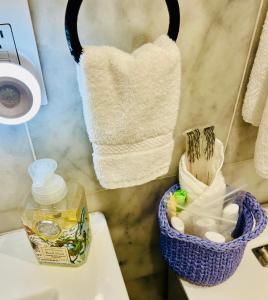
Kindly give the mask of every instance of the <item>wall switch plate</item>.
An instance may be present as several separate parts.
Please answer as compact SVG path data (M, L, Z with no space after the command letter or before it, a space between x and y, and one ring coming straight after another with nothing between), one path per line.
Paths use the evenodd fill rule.
M44 83L37 47L32 24L31 17L27 0L0 0L0 47L0 61L7 61L19 64L32 72L39 82L42 94L42 105L47 104L47 96Z
M15 42L14 37L11 26L10 24L0 24L0 61L6 61L11 62L16 64L20 64L18 53L17 51Z

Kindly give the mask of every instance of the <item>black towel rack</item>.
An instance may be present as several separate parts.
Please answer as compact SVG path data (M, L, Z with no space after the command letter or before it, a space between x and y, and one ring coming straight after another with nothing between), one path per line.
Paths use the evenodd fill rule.
M65 30L68 46L72 55L77 63L79 62L83 49L80 43L78 35L77 27L77 23L79 11L81 5L83 0L68 0L65 17ZM180 10L178 0L165 0L168 8L169 16L169 24L168 35L172 40L176 41L178 36L180 24Z

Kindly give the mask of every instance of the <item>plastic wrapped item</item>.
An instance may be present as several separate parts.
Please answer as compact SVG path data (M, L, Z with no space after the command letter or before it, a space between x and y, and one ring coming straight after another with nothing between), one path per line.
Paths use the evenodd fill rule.
M217 243L225 243L225 241L226 241L224 236L223 235L218 233L218 232L209 231L205 233L204 238L210 241Z
M184 224L184 231L185 233L197 236L201 238L204 238L205 233L209 231L217 232L225 237L226 241L232 240L232 233L236 226L238 220L239 210L239 206L236 202L237 199L242 197L243 193L240 188L236 188L236 189L228 187L227 190L229 191L224 196L215 199L209 203L205 203L201 206L197 205L187 205L187 201L184 202L184 205L180 205L174 196L175 193L170 193L169 197L165 201L168 216L171 223L171 217L179 217ZM215 215L211 214L210 210L208 209L210 205L214 206L218 202L222 203L223 207L220 213ZM186 226L184 219L185 214L191 219L191 226Z
M239 205L235 203L230 203L224 207L222 215L224 219L226 219L234 221L236 223L238 219L239 213ZM233 224L229 223L223 222L221 226L221 231L227 241L230 241L232 238L232 232L234 231L235 227Z
M160 202L158 214L158 219L160 230L160 251L169 268L179 276L195 284L205 286L213 286L225 281L235 272L242 258L247 242L258 236L264 229L267 223L267 217L265 212L253 196L247 192L237 192L225 200L229 202L231 197L233 202L239 204L239 217L233 234L235 238L231 241L226 243L219 243L197 237L192 235L180 233L170 226L167 216L166 205L169 198L180 186L178 184L171 187L163 196ZM220 222L223 218L218 218Z
M184 223L179 217L175 217L175 216L171 218L171 223L172 227L178 231L178 232L183 233L184 233Z
M178 212L181 212L183 208L186 204L187 193L185 190L179 189L176 191L172 194L171 193L167 203L167 211L169 220L171 221L171 218L176 216Z
M204 238L206 232L215 231L217 231L217 221L211 218L205 217L201 218L199 218L194 220L193 224L194 230L194 234L199 237Z

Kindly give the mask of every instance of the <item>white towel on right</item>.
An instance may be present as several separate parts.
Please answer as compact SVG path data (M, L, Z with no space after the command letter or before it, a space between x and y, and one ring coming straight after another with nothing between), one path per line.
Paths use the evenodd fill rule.
M242 112L243 119L247 122L255 126L259 126L259 130L256 143L254 159L256 171L261 177L268 178L268 13L267 13L258 48L251 73L244 101Z

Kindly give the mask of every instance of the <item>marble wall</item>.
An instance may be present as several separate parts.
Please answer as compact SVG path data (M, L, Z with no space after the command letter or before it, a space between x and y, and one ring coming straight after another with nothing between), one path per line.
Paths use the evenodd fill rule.
M242 110L243 102L251 69L253 64L259 41L260 36L268 8L268 0L263 0L261 3L259 14L256 20L256 24L252 38L252 42L249 51L246 66L238 95L237 94L236 106L233 112L233 118L228 139L226 143L226 148L224 172L225 176L229 182L237 186L242 186L249 191L261 202L268 202L268 180L263 179L256 173L254 165L254 152L255 144L258 132L258 128L244 122L242 116Z
M51 157L59 162L59 172L66 178L74 178L86 187L89 206L91 210L103 211L107 218L122 271L131 299L166 299L166 281L167 271L159 254L158 235L156 216L158 201L165 189L176 181L179 155L184 151L183 130L199 125L216 124L218 137L227 145L228 136L233 124L233 114L236 108L237 97L243 76L255 24L262 0L180 0L181 12L181 30L178 42L182 55L183 71L181 105L175 135L176 145L169 173L165 176L142 186L110 191L102 189L95 176L92 164L91 147L87 137L82 115L81 101L77 86L75 65L67 49L64 32L64 14L67 0L29 0L30 7L48 95L49 103L29 125L38 158ZM79 32L83 44L110 44L128 52L168 30L168 14L163 0L111 0L85 0L82 6L79 21ZM19 219L16 208L30 188L30 182L25 169L32 159L23 126L9 127L0 125L0 231L4 232L19 227ZM236 138L233 130L228 146L228 161L230 169L226 168L226 173L231 180L234 153L237 149L230 148L232 138ZM252 129L249 134L253 138L255 133ZM246 155L251 156L250 149Z

